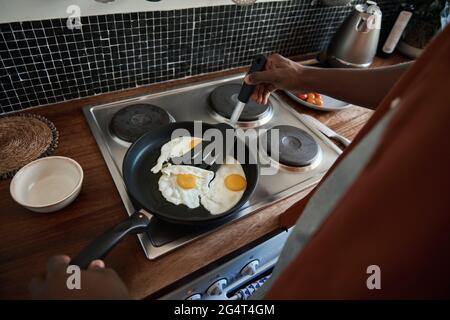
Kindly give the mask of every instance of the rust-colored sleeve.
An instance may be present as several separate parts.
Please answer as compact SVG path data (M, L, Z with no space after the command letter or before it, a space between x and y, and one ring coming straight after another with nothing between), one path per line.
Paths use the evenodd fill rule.
M450 26L436 37L423 54L398 82L379 107L374 115L339 161L348 153L386 112L392 100L397 97L401 97L401 103L386 130L375 153L364 170L337 205L312 239L276 281L266 296L270 299L323 298L349 298L360 299L383 298L450 298L450 102ZM369 265L378 265L381 270L381 289L368 290L366 281L369 276L366 271ZM281 219L282 225L289 226L294 223L306 203L302 202L288 209Z

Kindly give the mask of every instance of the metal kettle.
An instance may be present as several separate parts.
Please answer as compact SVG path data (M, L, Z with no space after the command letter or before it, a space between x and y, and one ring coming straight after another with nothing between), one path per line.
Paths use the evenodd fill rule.
M382 12L375 2L368 1L364 4L359 4L355 6L353 12L346 19L340 27L332 39L326 53L328 63L332 66L337 67L368 67L372 62L377 49L379 39L381 24Z

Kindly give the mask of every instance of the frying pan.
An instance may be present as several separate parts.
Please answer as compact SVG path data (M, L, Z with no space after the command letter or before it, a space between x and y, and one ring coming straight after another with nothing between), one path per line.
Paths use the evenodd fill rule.
M202 206L192 209L184 205L175 205L164 199L158 188L158 183L161 173L153 174L150 169L154 166L159 156L162 145L171 140L173 131L177 129L185 129L194 137L194 122L175 122L145 134L130 146L124 158L122 172L126 188L136 210L130 217L104 233L87 246L77 257L72 260L71 264L86 269L92 260L103 258L126 234L136 234L145 232L149 224L151 215L172 223L193 225L215 223L232 215L249 199L257 184L259 173L259 166L254 162L246 161L241 164L246 176L247 186L241 199L236 205L227 211L213 216ZM202 123L202 134L208 129L218 128L214 125ZM245 149L247 161L252 156L246 144Z

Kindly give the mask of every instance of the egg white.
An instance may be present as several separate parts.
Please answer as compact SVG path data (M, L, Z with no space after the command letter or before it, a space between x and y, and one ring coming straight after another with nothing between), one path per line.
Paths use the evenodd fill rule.
M182 136L171 140L165 144L161 148L161 152L156 164L151 170L154 173L158 173L162 168L165 162L172 158L176 157L180 157L185 154L191 150L191 141L194 139L202 140L200 138L188 136Z
M210 184L209 190L205 193L201 194L201 203L203 207L212 214L220 214L230 209L236 205L242 197L245 191L245 187L242 191L230 191L225 185L225 178L232 174L236 174L240 175L246 179L245 173L240 163L236 161L233 157L227 155L226 164L223 164L217 171L213 181Z
M214 177L214 172L191 166L179 165L170 165L161 169L162 174L158 182L159 189L165 199L171 203L176 205L183 204L190 208L196 208L200 206L200 196L207 193L209 189L210 180ZM196 177L196 187L189 189L185 189L179 186L177 182L177 174L190 174Z

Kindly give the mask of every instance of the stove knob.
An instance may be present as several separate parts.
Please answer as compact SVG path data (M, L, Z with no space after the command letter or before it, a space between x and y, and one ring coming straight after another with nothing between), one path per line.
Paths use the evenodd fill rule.
M220 279L212 284L207 290L206 294L209 296L217 296L222 294L223 292L224 287L227 285L227 280L225 279Z
M194 294L186 298L185 300L201 300L201 296L202 298L201 294L197 293L195 294Z
M259 266L259 260L253 260L243 267L239 274L242 276L251 276L255 274L257 269Z

